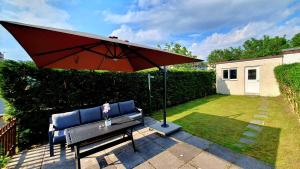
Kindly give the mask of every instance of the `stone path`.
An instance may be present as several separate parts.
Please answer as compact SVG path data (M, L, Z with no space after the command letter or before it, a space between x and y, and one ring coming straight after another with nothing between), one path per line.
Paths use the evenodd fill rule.
M263 130L264 120L268 118L268 111L267 113L268 106L266 98L262 98L262 100L259 108L260 112L255 114L254 115L253 119L250 121L238 143L235 143L234 145L239 148L248 148L257 141L256 140L256 139L260 132Z
M158 122L146 116L145 125L137 128L134 134L135 143L138 151L133 153L131 142L127 142L94 154L85 158L81 159L82 168L98 169L99 168L127 168L150 169L162 169L166 168L175 169L179 168L184 169L186 168L191 169L199 168L206 169L235 169L239 168L252 169L271 169L273 167L265 163L254 158L236 153L228 149L201 138L192 135L184 131L180 131L168 137L160 136L146 126ZM75 168L74 154L70 149L63 146L55 146L55 157L49 157L49 152L48 145L46 144L36 148L26 151L14 156L9 163L8 168L30 168L55 169L60 168L64 169Z

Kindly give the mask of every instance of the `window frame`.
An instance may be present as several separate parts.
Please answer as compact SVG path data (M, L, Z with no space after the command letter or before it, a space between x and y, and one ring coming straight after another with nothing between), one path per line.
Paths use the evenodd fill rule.
M230 80L234 81L237 80L238 72L236 67L232 67L234 68L223 68L222 71L222 79L225 80ZM231 78L230 75L230 71L232 70L236 70L236 78ZM228 74L228 78L224 78L224 70L227 70Z

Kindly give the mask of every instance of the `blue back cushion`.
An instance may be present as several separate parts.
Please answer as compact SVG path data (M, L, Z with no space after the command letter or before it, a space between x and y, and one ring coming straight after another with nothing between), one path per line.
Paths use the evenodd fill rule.
M108 113L108 117L114 117L122 115L121 114L119 110L119 106L118 103L112 103L114 104L110 104L110 111ZM105 115L104 112L102 117L105 118ZM102 111L103 110L103 106L101 106Z
M53 114L52 117L52 121L55 128L56 129L60 130L71 127L75 126L80 124L79 111L80 110L74 110L76 111L66 112L67 113Z
M98 121L102 119L102 115L100 106L91 108L84 109L80 109L80 111L81 123L83 124L91 122Z
M135 112L135 105L133 100L128 100L130 101L120 102L119 101L119 106L121 114L126 114Z

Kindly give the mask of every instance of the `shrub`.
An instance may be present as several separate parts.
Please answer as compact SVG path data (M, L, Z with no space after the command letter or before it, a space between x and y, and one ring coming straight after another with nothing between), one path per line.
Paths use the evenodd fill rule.
M299 115L297 116L300 117L300 72L300 63L295 63L293 64L289 64L277 66L275 69L275 73L277 80L279 83L281 92L283 93L291 105L294 112L295 112Z
M133 73L118 73L99 71L78 71L72 70L68 71L53 69L38 69L30 62L3 61L0 67L0 82L1 92L3 96L13 107L13 111L7 112L12 116L17 118L18 128L18 136L23 138L19 140L19 146L24 147L41 141L41 138L46 138L48 126L48 119L52 113L59 113L76 109L94 106L102 104L106 102L117 102L132 99L136 101L137 106L143 108L146 113L148 112L148 91L147 74L149 73L155 77L152 81L152 110L158 110L162 108L163 98L163 78L162 73L154 70L150 70ZM193 71L184 71L170 70L168 73L168 88L167 92L168 96L167 105L170 106L182 103L191 100L209 95L215 93L215 76L214 72Z

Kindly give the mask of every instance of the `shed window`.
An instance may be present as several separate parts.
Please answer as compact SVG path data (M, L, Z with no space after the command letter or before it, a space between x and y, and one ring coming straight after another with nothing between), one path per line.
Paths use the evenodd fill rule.
M229 69L223 69L223 79L225 80L229 80L227 79L232 80L236 80L237 78L237 69L235 68L231 68Z
M229 70L225 69L223 71L223 79L228 79L229 75L228 76L228 71Z
M237 79L237 69L230 69L230 79Z

